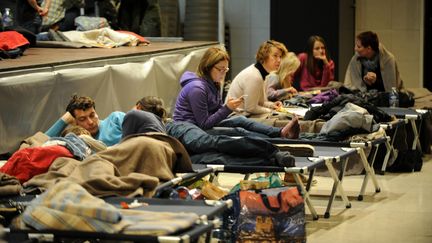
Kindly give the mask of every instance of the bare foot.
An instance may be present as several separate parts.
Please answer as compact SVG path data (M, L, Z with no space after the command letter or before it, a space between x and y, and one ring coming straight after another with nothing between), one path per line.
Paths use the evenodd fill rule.
M298 117L296 116L294 116L291 121L282 128L281 133L281 137L285 138L294 139L299 138L300 130L300 126L298 122Z

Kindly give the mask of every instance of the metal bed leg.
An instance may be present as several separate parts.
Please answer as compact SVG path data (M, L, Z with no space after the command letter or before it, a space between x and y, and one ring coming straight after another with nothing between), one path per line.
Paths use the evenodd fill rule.
M371 168L368 162L364 152L362 148L357 148L357 150L361 158L361 160L364 166L364 168L366 172L362 185L360 193L358 197L358 200L361 201L363 200L363 195L364 195L367 183L369 177L371 177L373 183L375 187L375 190L377 193L380 192L380 188L376 177L374 172Z
M393 147L392 146L389 142L390 138L388 136L387 139L385 143L386 148L386 152L381 169L381 175L384 175L386 170L387 165L390 157L391 152L393 151Z
M219 172L217 171L213 172L215 173L210 174L209 181L210 182L216 185L219 185L219 181L218 180L219 176Z
M417 129L416 122L416 120L414 120L410 119L410 123L411 123L414 135L414 140L412 146L412 150L414 150L418 148L419 148L420 152L421 150L421 149L419 137L419 133Z
M370 163L369 162L371 169L375 170L374 169L374 164L376 157L380 144L377 144L373 146L373 154L371 158Z
M314 220L318 220L319 218L317 213L314 207L311 202L309 193L306 189L301 179L299 174L295 173L293 173L294 181L295 179L296 183L300 188L301 192L308 207L312 215L313 219Z
M330 212L332 205L333 201L334 201L337 188L337 184L340 183L335 181L333 184L332 190L330 195L326 210L325 215L324 213L324 218L329 218L330 216ZM332 163L332 161L328 162L331 163ZM332 177L334 176L332 175L331 175ZM339 180L340 182L340 179Z
M332 190L324 217L329 219L330 215L330 210L337 191L341 197L346 207L346 208L350 208L351 204L346 196L341 183L341 177L343 177L345 168L346 168L346 164L347 160L344 160L342 163L341 170L338 176L332 164L333 160L326 160L326 165L328 169L330 174L334 181Z
M309 174L308 183L307 181L306 190L309 191L310 191L311 183L312 185L313 178L315 171L315 169L314 169L310 171Z
M398 132L399 126L395 126L394 129L393 136L388 138L385 144L386 148L387 148L387 152L384 159L380 174L383 175L385 174L386 168L391 154L393 154L393 157L396 158L397 156L397 152L394 147L394 142ZM406 125L408 123L408 119L405 118L404 121Z

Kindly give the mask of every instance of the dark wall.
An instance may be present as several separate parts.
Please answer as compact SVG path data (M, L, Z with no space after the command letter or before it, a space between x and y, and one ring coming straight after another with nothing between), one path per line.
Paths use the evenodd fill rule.
M336 79L342 81L344 77L338 73L341 68L343 74L347 65L346 60L352 57L354 44L354 17L354 5L352 1L342 0L328 0L324 1L312 0L293 1L279 0L271 0L271 4L270 35L272 39L282 42L287 46L288 50L297 53L305 51L307 39L312 35L321 35L325 40L327 45L327 49L336 65L335 75ZM339 62L343 59L343 63Z
M432 90L432 55L431 57L432 49L432 5L431 1L427 0L424 0L425 11L424 26L424 51L423 55L424 61L423 72L423 77L424 87L428 88L431 92Z
M4 13L4 9L6 8L10 8L12 11L12 13L16 13L15 8L16 10L16 0L0 0L0 10L2 14Z

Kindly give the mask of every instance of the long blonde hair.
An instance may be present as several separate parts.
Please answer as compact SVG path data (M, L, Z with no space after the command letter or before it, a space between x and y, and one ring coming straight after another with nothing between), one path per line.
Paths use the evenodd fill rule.
M282 58L279 69L273 72L278 76L279 80L280 83L283 88L288 88L292 86L291 82L287 82L286 80L286 76L294 74L299 67L300 66L300 62L298 58L294 52L288 52L286 56Z

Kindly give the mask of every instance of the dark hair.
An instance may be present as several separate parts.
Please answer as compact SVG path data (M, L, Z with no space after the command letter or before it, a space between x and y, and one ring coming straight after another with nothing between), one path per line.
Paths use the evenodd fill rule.
M316 41L321 42L326 50L326 54L327 60L331 61L330 60L330 56L325 41L322 37L317 35L312 35L314 36L310 36L307 42L306 50L307 56L307 60L306 65L307 69L310 74L315 75L315 69L316 67L320 69L321 71L323 68L324 64L322 60L316 60L313 55L313 51L315 43Z
M374 32L370 31L366 31L357 35L356 37L360 42L363 47L367 47L370 46L375 52L379 52L379 42L378 35Z
M72 96L71 99L68 104L66 110L67 111L74 117L75 117L74 111L77 109L79 109L84 111L91 108L95 108L95 103L92 98L83 96L82 97L78 97L76 94Z
M153 113L154 114L158 116L164 121L167 119L167 113L164 107L164 104L162 99L158 97L154 96L146 96L139 100L136 104L138 109Z

